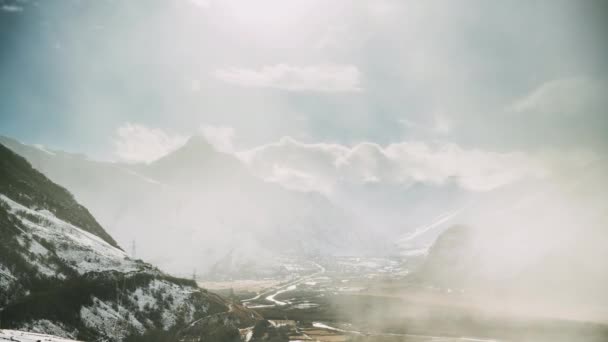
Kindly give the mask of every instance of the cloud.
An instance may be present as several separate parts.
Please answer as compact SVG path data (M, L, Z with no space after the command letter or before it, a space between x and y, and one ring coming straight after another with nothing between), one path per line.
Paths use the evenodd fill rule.
M273 88L294 91L335 92L356 92L361 90L361 74L358 68L353 65L328 65L294 66L286 64L279 64L271 66L265 66L257 70L253 69L239 68L217 69L214 74L216 78L225 82L245 87Z
M277 142L261 146L239 154L257 175L267 180L279 183L288 188L304 191L316 191L328 194L338 182L366 183L377 182L388 184L410 184L418 182L440 185L453 182L470 191L487 191L530 177L543 177L546 171L539 161L522 152L501 153L472 149L465 149L452 143L401 142L383 146L367 142L350 147L344 145L320 143L306 144L289 137L286 137Z
M608 105L608 87L604 82L598 81L583 77L575 77L549 81L542 84L537 88L514 104L512 108L515 112L528 114L541 115L560 115L571 116L597 114L600 110L603 112Z
M204 138L219 151L227 153L231 153L234 152L234 147L233 142L235 134L234 128L226 126L201 125L200 131Z
M5 4L0 7L1 10L7 12L19 12L23 11L23 7L15 5L11 5Z
M161 129L155 128L150 128L140 124L126 122L117 129L114 139L115 151L115 155L122 160L129 162L151 162L161 157L182 146L187 140L187 136L177 135L170 135Z
M608 146L607 142L608 118L605 111L608 106L608 83L604 80L579 76L578 77L554 79L542 83L508 105L502 114L492 117L495 122L494 130L502 134L503 139L509 139L511 144L518 143L525 146L547 148L554 147L567 148L586 148L592 151L605 151Z
M329 194L331 190L331 185L329 182L325 182L322 178L313 176L313 175L297 170L277 164L273 164L272 171L265 179L265 181L281 184L287 189L306 192L316 191L325 194Z

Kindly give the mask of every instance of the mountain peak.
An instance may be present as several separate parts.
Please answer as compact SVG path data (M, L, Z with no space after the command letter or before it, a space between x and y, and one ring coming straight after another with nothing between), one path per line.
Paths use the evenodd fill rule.
M174 182L186 182L189 184L194 181L206 180L213 175L220 176L223 180L225 177L246 178L247 173L243 164L235 156L223 153L214 148L205 138L199 135L196 135L189 138L184 146L153 162L144 169L140 170L141 173L160 181L169 183Z
M207 161L217 158L219 153L206 139L206 138L200 135L192 135L183 146L165 156L158 161L171 161L172 163L179 162L188 164Z
M184 145L155 161L150 164L152 165L165 164L167 163L177 165L184 164L182 163L188 164L195 163L207 160L211 157L215 156L217 152L213 146L203 137L199 135L195 135L190 137Z
M186 143L182 148L195 148L201 150L215 150L215 148L208 142L206 138L201 135L196 134L190 137Z

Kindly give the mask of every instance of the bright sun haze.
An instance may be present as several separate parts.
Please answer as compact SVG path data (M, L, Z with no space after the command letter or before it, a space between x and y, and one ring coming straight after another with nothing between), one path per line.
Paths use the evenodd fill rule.
M608 133L608 5L602 0L485 1L397 0L0 0L0 340L101 341L115 342L276 341L424 342L437 341L607 342L608 338Z

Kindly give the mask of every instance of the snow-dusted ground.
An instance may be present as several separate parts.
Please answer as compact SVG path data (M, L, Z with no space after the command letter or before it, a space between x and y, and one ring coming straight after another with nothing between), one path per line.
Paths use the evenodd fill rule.
M138 311L144 312L148 309L160 309L162 318L163 329L169 329L176 325L180 312L186 321L193 321L196 309L190 300L193 291L199 291L193 288L185 287L161 280L154 280L147 286L138 288L113 305L97 298L93 298L93 305L82 307L80 311L81 319L87 327L100 331L111 332L112 336L124 338L133 328L142 334L150 322L138 321L133 314L127 307L136 307ZM165 303L159 303L160 298ZM209 308L203 307L204 312Z
M75 339L78 333L77 329L71 330L61 323L52 321L45 319L39 319L30 321L23 325L17 328L18 330L31 333L43 334L47 334L52 335L58 337L69 339Z
M0 341L7 341L30 342L73 342L76 340L71 340L53 336L49 335L21 331L11 330L0 330Z
M2 265L0 265L0 288L7 288L9 284L10 284L16 280L16 279L10 271L10 270Z
M144 310L146 306L157 308L159 305L157 298L152 293L159 293L161 298L164 300L171 298L168 308L162 311L162 321L164 329L168 329L174 326L177 320L177 312L181 311L186 315L185 320L189 321L193 320L193 316L195 309L189 300L193 292L199 290L192 288L184 287L161 280L154 280L145 288L137 288L128 298L137 305L140 310Z
M113 270L119 271L124 273L138 270L139 268L136 262L128 258L125 252L111 245L97 236L81 229L56 217L50 212L46 210L37 211L24 206L0 193L0 205L7 207L9 212L17 218L27 229L22 236L30 239L26 242L23 237L19 239L20 245L27 246L32 256L28 261L37 266L40 271L48 276L57 276L61 278L61 274L57 274L57 266L51 263L44 263L50 251L32 238L44 239L55 246L62 246L54 251L58 257L74 268L80 274Z

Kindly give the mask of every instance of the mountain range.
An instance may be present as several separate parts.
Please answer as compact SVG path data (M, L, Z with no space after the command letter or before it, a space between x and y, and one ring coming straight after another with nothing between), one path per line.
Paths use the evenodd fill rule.
M276 255L397 255L402 247L394 243L397 239L445 210L461 206L471 196L456 186L439 187L420 184L389 189L385 186L372 184L364 185L344 184L332 199L319 193L289 190L276 183L265 181L254 175L237 156L218 151L200 136L193 136L184 146L153 162L135 164L95 161L82 156L20 143L10 138L0 138L1 142L24 157L35 167L54 181L69 189L95 216L123 246L135 245L136 254L172 272L189 275L195 268L201 274L218 268L215 264L222 262L223 277L233 277L246 269L255 269L261 275L281 267L276 262ZM413 241L406 248L420 248ZM431 242L431 238L424 240L424 247ZM229 255L230 264L224 264Z

